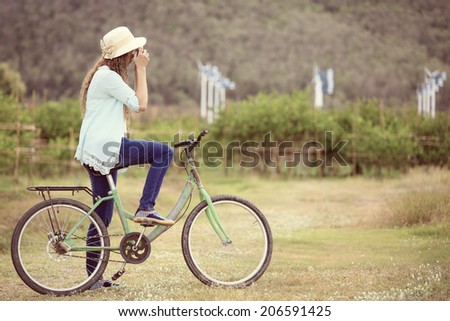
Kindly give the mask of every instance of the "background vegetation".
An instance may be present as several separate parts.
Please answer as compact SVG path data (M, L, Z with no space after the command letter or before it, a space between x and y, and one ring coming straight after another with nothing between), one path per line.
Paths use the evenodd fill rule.
M406 107L402 109L386 108L382 101L374 99L355 101L340 109L328 110L317 110L310 107L310 95L304 91L287 95L262 93L249 99L233 103L212 127L216 139L226 142L236 140L242 142L250 140L262 142L265 135L270 132L272 138L278 145L285 141L295 142L298 151L305 142L318 142L325 153L330 153L340 140L348 142L340 152L347 164L355 169L354 174L371 172L380 175L383 168L403 171L412 166L424 165L443 166L450 166L450 113L440 113L435 119L419 117L414 109ZM329 174L337 174L338 164L333 163L334 170ZM326 136L326 132L333 132L333 137Z
M27 185L90 185L86 172L72 160L81 121L77 97L84 74L99 56L99 37L117 25L128 25L134 33L148 37L152 59L148 77L151 108L131 121L132 137L172 142L177 132L183 137L206 126L198 118L199 87L196 60L213 63L237 84L236 90L228 92L228 107L212 127L208 139L223 142L255 140L260 143L269 131L274 141L293 141L297 147L305 142L316 141L324 146L334 146L325 133L333 131L333 141L349 140L342 153L349 166L293 171L280 167L272 171L238 169L234 172L202 167L201 172L211 194L230 193L248 198L262 210L270 222L275 242L274 257L269 270L257 284L245 290L208 289L192 277L184 264L179 246L180 225L155 243L150 261L131 269L122 279L128 286L106 291L90 291L68 299L82 300L448 300L450 291L449 259L450 211L449 195L450 115L450 88L447 82L438 96L436 119L417 117L415 91L423 78L423 67L450 71L450 7L447 0L286 0L280 1L258 0L239 1L199 0L69 1L0 0L0 203L0 257L3 265L0 283L0 300L58 300L35 294L20 281L11 264L9 251L12 232L19 217L41 198L24 190ZM310 86L314 64L335 70L336 94L325 97L325 109L320 111L313 108ZM147 171L134 167L118 180L125 208L135 208ZM185 181L182 169L171 168L157 203L162 214L169 211ZM309 179L318 173L341 178ZM114 219L110 230L113 235L121 225ZM171 276L141 280L152 271L156 275ZM87 196L73 195L89 205L92 200ZM118 267L111 264L108 274L116 272ZM362 173L368 176L349 176Z
M28 96L34 91L43 98L77 97L81 82L86 72L99 56L99 38L109 30L119 25L128 25L136 35L145 35L149 41L147 46L152 55L149 77L149 90L153 104L183 103L199 100L196 59L216 64L222 72L236 82L237 89L228 93L230 98L243 99L260 91L277 91L286 93L307 87L311 82L314 62L323 68L333 68L335 72L336 93L331 104L339 106L345 98L376 98L400 102L415 99L416 90L423 80L423 67L450 71L450 59L450 7L447 0L377 0L285 0L281 1L259 0L240 1L196 0L191 1L137 0L132 1L112 0L84 1L19 0L15 1L1 0L0 27L0 62L5 62L20 73L26 85ZM438 94L438 109L448 109L450 102L450 91L447 86Z
M198 132L205 127L210 127L211 133L206 140L220 142L224 152L220 157L222 166L230 165L229 159L232 151L226 149L230 142L256 142L260 162L248 169L288 176L369 174L378 176L404 172L409 168L417 166L429 166L450 167L450 113L438 112L436 119L419 117L413 108L407 106L402 109L386 108L381 100L373 99L348 102L345 107L331 110L317 110L311 107L308 90L290 94L262 93L238 102L231 103L211 127L190 116L163 117L151 120L151 129L146 122L132 121L131 134L133 138L160 140L171 144L177 139L184 139L192 132ZM26 106L3 94L0 98L0 112L2 120L14 124L17 120L24 124L35 124L37 130L33 132L20 131L19 136L15 126L8 131L1 131L0 150L7 153L0 160L0 174L12 173L17 166L15 150L17 146L33 149L22 156L18 164L22 171L43 176L62 173L76 165L73 159L81 123L79 105L76 100L45 101L36 106ZM314 154L311 158L330 159L340 141L348 142L338 151L344 162L323 163L320 167L321 172L317 173L317 165L311 170L299 163L293 168L286 168L286 163L294 160L288 149L278 149L283 142L292 142L294 148L291 152L304 152L301 147L311 141L323 154ZM275 146L269 150L274 154L272 160L277 162L276 169L267 171L268 162L264 162L262 144L268 133ZM239 161L244 160L244 151L233 150L237 156L233 156L235 169L240 170ZM209 162L204 158L202 165ZM309 156L304 154L302 160Z

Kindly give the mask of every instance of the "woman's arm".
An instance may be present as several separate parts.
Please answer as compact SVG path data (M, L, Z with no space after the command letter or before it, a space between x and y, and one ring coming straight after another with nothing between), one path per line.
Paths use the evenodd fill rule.
M140 47L138 53L134 58L135 68L135 90L139 103L139 112L147 110L148 100L148 89L146 75L146 68L149 61L149 57L147 51Z

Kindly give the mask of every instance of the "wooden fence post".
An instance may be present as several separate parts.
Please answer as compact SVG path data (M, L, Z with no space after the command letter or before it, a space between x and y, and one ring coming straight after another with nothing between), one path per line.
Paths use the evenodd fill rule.
M352 174L353 176L357 175L357 170L356 151L356 145L357 129L357 125L359 114L359 107L358 103L353 103L353 112L352 133Z
M21 125L19 121L17 121L16 124L16 136L15 153L15 157L14 174L14 178L15 182L18 182L19 172L20 151L20 133Z
M73 127L70 127L69 132L69 150L71 155L70 156L70 160L73 160L74 150L75 146L74 141L74 131ZM73 161L70 161L68 164L68 169L69 173L72 173L73 165L74 165Z

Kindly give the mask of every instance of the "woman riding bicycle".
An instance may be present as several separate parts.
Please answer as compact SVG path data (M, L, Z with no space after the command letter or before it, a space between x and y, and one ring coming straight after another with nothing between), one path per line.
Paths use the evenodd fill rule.
M173 158L173 149L169 146L159 142L129 139L124 137L126 120L131 112L141 112L146 110L148 101L146 73L146 68L149 62L149 54L143 47L146 43L146 37L134 37L128 28L123 26L114 29L107 33L100 41L102 57L87 74L82 85L80 95L81 109L84 116L80 132L80 136L75 158L90 168L89 175L93 192L102 197L107 196L110 189L105 175L111 173L115 183L117 179L117 169L134 165L151 164L136 213L133 220L138 223L168 225L175 223L162 217L155 210L155 204L166 172ZM111 200L103 202L96 210L107 228L112 218L115 203ZM135 86L134 90L127 85L128 76L127 67L134 62ZM88 252L92 262L88 259L87 266L88 273L92 273L97 264L95 252ZM88 235L88 241L90 245L96 244L95 236ZM96 176L95 171L102 174Z

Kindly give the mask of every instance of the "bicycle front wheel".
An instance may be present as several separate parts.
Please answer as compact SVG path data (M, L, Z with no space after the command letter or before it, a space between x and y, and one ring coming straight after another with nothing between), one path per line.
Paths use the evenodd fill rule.
M86 245L109 246L110 242L104 223L96 213L92 213L79 225L89 211L89 207L82 203L75 200L62 198L43 201L26 212L18 223L13 234L11 246L12 261L19 276L32 289L42 294L68 295L89 289L101 276L107 265L110 252L106 250L86 251ZM70 238L65 237L78 224L77 228Z
M223 242L213 228L207 215L208 205L205 200L199 204L192 210L185 223L182 235L182 249L185 260L190 270L199 280L208 285L239 287L247 286L253 283L261 277L270 263L273 244L271 230L265 217L252 203L237 196L220 195L212 197L212 201L219 220L230 238L230 242Z

